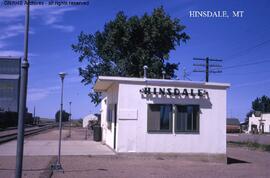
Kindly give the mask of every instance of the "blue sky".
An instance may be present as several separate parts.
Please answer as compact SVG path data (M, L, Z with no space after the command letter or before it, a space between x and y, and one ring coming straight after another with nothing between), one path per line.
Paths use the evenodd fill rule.
M150 0L146 1L140 0L132 1L118 0L114 1L90 0L90 5L82 7L68 6L59 7L53 6L31 6L31 13L29 47L29 60L30 64L27 105L31 113L35 105L37 115L44 117L53 117L60 104L60 81L58 74L61 70L70 73L65 80L64 108L69 111L68 102L72 100L72 110L74 118L80 118L91 112L98 112L100 107L94 107L87 95L91 88L80 83L81 78L78 74L77 68L83 65L77 61L78 56L71 50L71 44L76 43L78 34L82 31L92 33L103 29L104 24L115 17L116 13L122 9L128 16L141 15L145 12L151 12L153 8L163 5L166 11L173 17L180 18L181 22L188 27L184 30L192 37L187 43L179 45L170 55L171 62L180 62L180 68L177 74L181 80L184 67L190 73L189 78L195 81L201 81L205 79L203 73L193 73L193 57L207 57L222 59L223 73L210 75L210 81L231 83L231 87L228 91L228 104L227 113L228 117L236 117L243 119L251 107L251 102L257 97L264 95L270 96L270 81L269 77L270 71L270 24L269 20L270 12L270 2L266 0L255 1L251 0L242 1L228 0L190 0L172 1ZM0 56L10 55L23 56L24 13L26 8L19 6L7 7L2 4L0 8ZM189 18L189 10L225 10L229 12L233 10L244 10L244 18Z

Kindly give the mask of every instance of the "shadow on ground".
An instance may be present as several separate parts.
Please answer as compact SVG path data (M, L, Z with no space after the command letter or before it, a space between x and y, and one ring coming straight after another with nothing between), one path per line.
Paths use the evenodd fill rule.
M227 164L236 164L245 163L249 164L251 163L243 160L241 160L229 157L227 157Z

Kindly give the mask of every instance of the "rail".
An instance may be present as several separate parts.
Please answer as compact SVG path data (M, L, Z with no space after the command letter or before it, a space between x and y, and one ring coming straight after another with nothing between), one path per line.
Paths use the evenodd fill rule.
M27 136L34 135L47 130L55 127L56 126L58 125L56 124L50 124L48 125L44 125L37 128L33 128L25 129L25 137ZM15 129L13 133L1 134L0 135L0 144L13 140L17 139L17 129Z

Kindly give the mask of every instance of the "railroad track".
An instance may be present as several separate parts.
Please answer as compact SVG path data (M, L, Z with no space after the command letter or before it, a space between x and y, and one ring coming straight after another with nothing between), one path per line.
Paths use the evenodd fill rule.
M25 131L24 135L25 137L27 136L34 135L47 130L55 127L57 125L55 124L51 124L49 125L45 125L38 128L34 128L26 130ZM7 134L0 135L0 144L13 140L17 139L17 130L16 128L16 132Z

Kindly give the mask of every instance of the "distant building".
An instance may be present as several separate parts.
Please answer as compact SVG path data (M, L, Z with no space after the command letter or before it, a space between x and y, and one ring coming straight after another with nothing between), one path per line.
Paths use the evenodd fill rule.
M90 114L86 116L83 118L83 128L86 128L88 126L89 122L89 121L98 120L98 117L93 114Z
M240 123L238 119L236 118L227 118L227 133L240 133Z
M248 132L251 133L255 134L258 133L270 133L270 113L262 113L255 112L250 118L249 116L249 121Z
M21 59L17 57L0 57L0 111L9 111L18 112L19 99L20 73Z
M248 128L249 122L247 121L243 121L245 122L241 122L240 125L241 132L248 133Z

